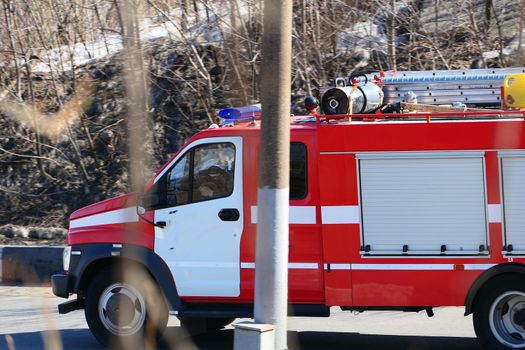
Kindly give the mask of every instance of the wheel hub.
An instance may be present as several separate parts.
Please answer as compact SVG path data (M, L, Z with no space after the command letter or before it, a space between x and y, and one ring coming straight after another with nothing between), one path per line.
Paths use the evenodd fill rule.
M100 295L98 308L100 320L106 329L112 333L121 336L125 336L134 334L142 328L145 322L146 314L146 306L144 298L138 289L126 283L120 282L116 282L105 289Z
M523 308L515 312L514 317L514 323L517 325L525 328L525 308Z
M509 291L502 294L494 300L490 310L490 317L489 321L492 332L494 336L500 343L509 348L516 349L525 349L525 293L520 291Z
M133 319L135 312L135 307L133 302L127 295L123 294L114 294L108 300L105 308L107 315L108 319L113 323L121 327L130 324Z

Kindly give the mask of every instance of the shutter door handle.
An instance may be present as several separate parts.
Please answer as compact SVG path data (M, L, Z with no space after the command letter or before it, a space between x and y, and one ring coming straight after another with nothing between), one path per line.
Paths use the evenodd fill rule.
M235 221L239 220L240 214L238 210L233 208L225 208L220 210L218 214L219 218L223 221Z

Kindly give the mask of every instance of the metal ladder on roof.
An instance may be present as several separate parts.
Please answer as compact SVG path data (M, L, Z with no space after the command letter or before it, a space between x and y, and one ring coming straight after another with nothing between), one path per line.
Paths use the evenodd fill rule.
M501 105L501 90L506 74L525 73L525 68L516 68L480 69L457 70L413 71L390 71L367 74L367 79L383 86L384 98L384 103L388 104L400 102L409 102L407 94L411 91L417 96L418 103L435 105L444 104L451 104L455 102L463 103L469 106L494 107ZM346 86L351 84L350 78L339 78L335 80L336 86ZM364 83L364 77L356 78L360 83Z

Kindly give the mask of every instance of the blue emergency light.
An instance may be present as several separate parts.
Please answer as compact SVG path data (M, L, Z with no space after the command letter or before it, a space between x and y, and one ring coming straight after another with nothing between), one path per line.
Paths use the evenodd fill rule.
M255 104L247 106L239 107L235 107L223 109L219 111L219 117L224 119L235 120L244 120L253 118L261 115L261 104Z

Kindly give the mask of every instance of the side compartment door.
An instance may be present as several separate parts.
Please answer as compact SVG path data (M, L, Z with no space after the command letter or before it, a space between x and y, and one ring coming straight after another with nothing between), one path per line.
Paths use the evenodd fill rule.
M521 255L525 254L525 183L525 152L515 152L500 152L502 180L504 217L505 249L507 254Z
M163 208L155 210L155 222L164 222L166 227L155 227L155 252L166 261L173 275L179 296L205 296L234 297L240 295L240 241L244 226L243 217L243 190L242 137L224 137L198 140L188 146L186 151L180 154L156 181L164 181L167 205Z

